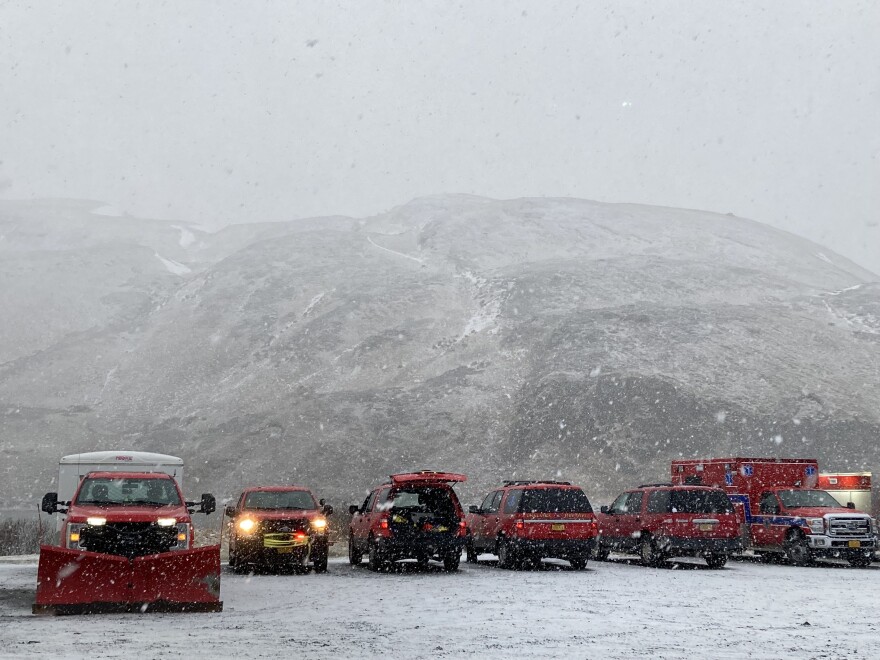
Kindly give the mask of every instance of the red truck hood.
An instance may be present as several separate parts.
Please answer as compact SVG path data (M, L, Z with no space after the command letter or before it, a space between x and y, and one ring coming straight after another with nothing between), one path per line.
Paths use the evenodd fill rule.
M238 515L255 520L296 520L303 519L310 520L322 515L320 511L316 510L254 510L248 510L246 509Z
M152 522L160 518L169 518L173 517L183 522L190 522L190 516L186 508L179 506L147 507L141 506L114 506L104 507L88 505L77 505L69 508L67 522L83 522L89 517L103 517L109 522Z

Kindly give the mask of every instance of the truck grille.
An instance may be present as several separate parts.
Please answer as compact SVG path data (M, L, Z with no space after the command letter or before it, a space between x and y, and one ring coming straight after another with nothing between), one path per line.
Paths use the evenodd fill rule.
M309 522L304 519L297 519L295 520L266 520L261 523L261 529L264 534L275 534L279 533L288 535L293 532L300 531L308 531Z
M116 555L132 558L170 551L176 545L177 527L160 527L154 523L145 523L109 523L99 526L90 526L82 529L79 547L94 552Z
M828 519L829 529L829 536L841 538L849 538L864 537L870 535L871 528L869 519L862 517L832 517Z

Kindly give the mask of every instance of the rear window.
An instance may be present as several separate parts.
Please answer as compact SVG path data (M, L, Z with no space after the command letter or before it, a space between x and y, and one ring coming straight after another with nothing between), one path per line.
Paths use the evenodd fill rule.
M676 513L711 514L734 513L730 499L723 492L704 490L671 490L669 494L669 512Z
M392 489L388 500L379 508L386 510L398 511L403 510L438 514L443 515L456 515L456 499L453 489L447 487L427 486L406 486Z
M538 488L523 490L519 505L519 512L524 513L592 513L592 508L588 499L580 488Z

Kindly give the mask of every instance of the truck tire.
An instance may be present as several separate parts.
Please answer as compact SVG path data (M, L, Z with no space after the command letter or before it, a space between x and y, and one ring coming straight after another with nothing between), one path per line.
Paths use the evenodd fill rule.
M315 573L326 573L328 565L328 555L327 551L319 552L312 557L313 569Z
M587 567L588 560L586 556L576 556L574 557L569 557L569 562L572 568L576 570L583 570Z
M471 540L466 544L466 562L469 563L474 564L478 563L478 554Z
M790 563L795 566L807 566L812 564L814 560L812 552L806 539L802 533L798 531L792 531L787 536L783 547L787 558Z
M595 561L607 561L610 553L610 549L604 546L597 541L596 545L595 545L593 550L592 557Z
M853 555L848 558L848 562L852 567L863 568L869 567L872 562L872 557L869 555Z
M663 563L664 558L655 546L651 535L647 533L643 533L641 539L639 554L641 562L644 566L656 567Z
M444 555L443 560L444 569L448 572L457 571L460 564L461 554L460 549L455 549L457 550L451 551Z
M383 569L386 562L384 557L375 540L370 539L368 545L368 565L370 570L377 572Z
M496 554L498 557L498 567L504 569L511 569L519 567L519 563L514 551L506 540L502 538L497 540L496 549Z
M348 551L349 561L351 565L356 566L361 564L363 557L363 553L357 550L354 540L353 535L350 534L349 538L348 547Z
M709 568L712 569L718 569L723 568L726 564L728 560L728 556L723 553L713 554L715 553L705 554L705 559Z

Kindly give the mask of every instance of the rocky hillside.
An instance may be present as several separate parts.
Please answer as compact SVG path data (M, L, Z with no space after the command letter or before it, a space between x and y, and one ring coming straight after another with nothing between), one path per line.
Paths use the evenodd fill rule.
M383 215L366 219L330 218L231 227L213 234L193 226L101 214L99 205L82 202L0 202L0 459L0 504L29 506L52 485L58 456L76 451L128 447L181 455L189 463L187 491L229 496L245 484L304 481L337 505L360 499L363 491L392 471L426 468L465 471L472 480L461 489L468 502L502 478L556 477L579 481L599 503L633 482L664 478L670 458L720 454L816 456L830 469L880 469L880 407L880 284L877 276L806 240L745 219L702 212L562 199L489 200L461 195L418 199Z

